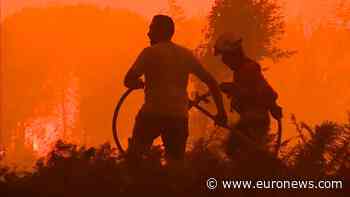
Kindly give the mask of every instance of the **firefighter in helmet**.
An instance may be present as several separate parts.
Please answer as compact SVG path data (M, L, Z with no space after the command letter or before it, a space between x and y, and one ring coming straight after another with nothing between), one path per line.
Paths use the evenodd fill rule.
M245 55L242 45L242 38L232 33L227 33L220 36L215 44L214 49L215 55L221 55L221 59L233 72L233 82L225 82L220 84L220 88L231 100L231 111L235 110L240 115L240 119L236 127L239 130L258 144L262 145L266 145L268 133L270 125L270 113L275 119L280 120L282 117L282 109L276 102L278 95L266 80L262 72L260 64ZM228 151L232 151L237 148L239 141L238 143L231 133L228 144Z

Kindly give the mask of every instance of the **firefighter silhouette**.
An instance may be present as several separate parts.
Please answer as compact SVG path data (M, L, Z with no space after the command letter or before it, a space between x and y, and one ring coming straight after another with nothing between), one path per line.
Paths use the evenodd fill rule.
M243 39L233 33L226 33L218 37L214 47L214 51L215 55L221 55L222 62L226 65L233 71L233 82L225 82L220 84L220 88L231 100L231 111L235 110L240 115L240 119L235 128L253 140L259 145L266 145L270 123L269 112L275 119L280 120L282 117L282 109L276 102L278 95L266 80L261 70L261 66L255 61L254 61L245 55L242 45ZM237 140L231 135L230 135L227 149L230 154L239 146Z

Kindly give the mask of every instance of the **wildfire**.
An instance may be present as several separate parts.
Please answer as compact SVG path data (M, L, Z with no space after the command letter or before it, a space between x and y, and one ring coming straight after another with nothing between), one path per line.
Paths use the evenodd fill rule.
M77 142L78 140L74 138L73 134L73 130L77 128L77 125L79 112L78 79L71 74L67 80L66 86L60 89L61 90L61 94L51 108L46 105L38 106L35 110L36 113L29 118L23 122L24 136L24 142L26 147L31 149L37 157L41 157L47 155L52 149L56 142L60 139L71 142Z
M2 159L3 158L5 157L5 149L4 148L0 146L0 162Z
M50 151L52 146L57 140L58 139L63 137L61 132L60 131L60 125L57 121L55 117L36 117L38 118L34 118L31 120L27 120L28 122L24 131L25 135L25 144L27 147L31 147L32 149L36 154L40 156L44 156L46 154Z

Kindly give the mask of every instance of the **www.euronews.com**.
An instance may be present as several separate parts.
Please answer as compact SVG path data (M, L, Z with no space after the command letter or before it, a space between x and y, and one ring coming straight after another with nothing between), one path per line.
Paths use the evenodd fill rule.
M343 181L339 180L320 180L316 181L312 180L260 180L256 181L244 180L221 180L219 181L214 178L209 178L207 181L207 187L210 189L222 188L223 189L343 189Z

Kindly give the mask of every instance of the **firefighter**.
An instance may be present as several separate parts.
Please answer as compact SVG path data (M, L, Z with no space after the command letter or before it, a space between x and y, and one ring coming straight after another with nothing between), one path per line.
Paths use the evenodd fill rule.
M244 134L260 145L266 145L270 123L270 118L269 113L276 119L280 121L282 117L282 109L276 102L278 95L274 89L269 84L262 73L261 66L255 61L245 55L242 45L243 39L233 33L227 33L220 36L215 43L214 50L215 55L221 55L221 61L233 71L233 82L225 82L220 84L220 88L231 100L231 111L236 111L240 116L239 122L237 124L236 128ZM235 141L233 134L230 135L228 146L228 151L231 152L237 148L239 142Z

